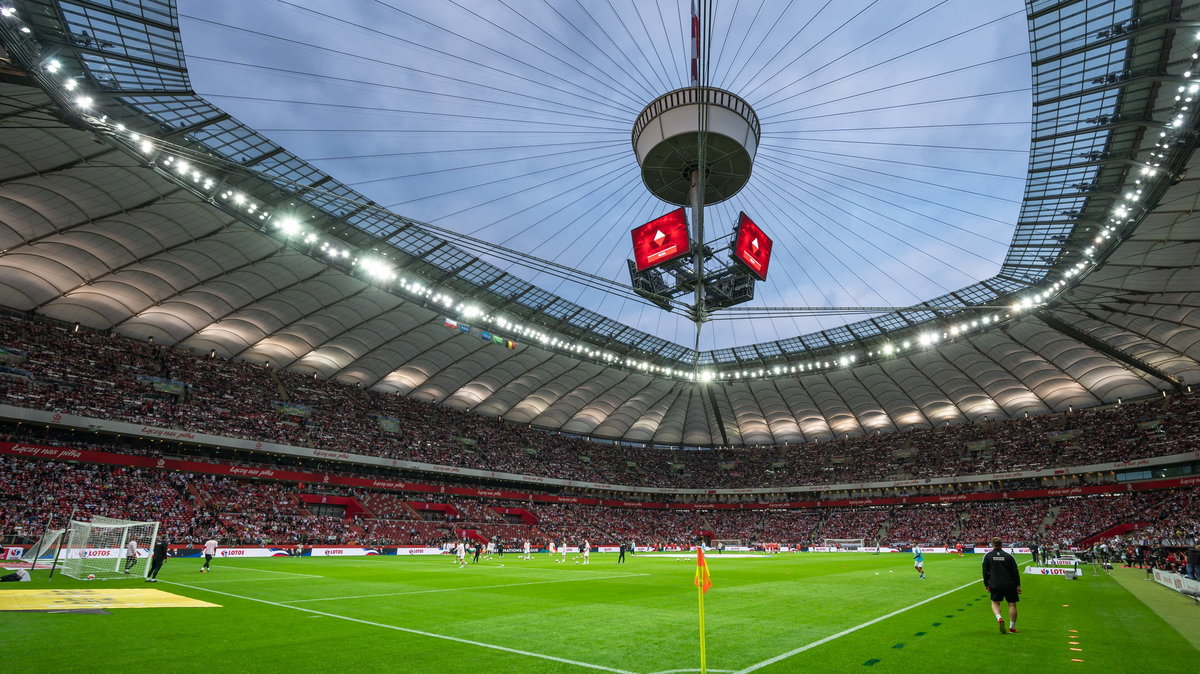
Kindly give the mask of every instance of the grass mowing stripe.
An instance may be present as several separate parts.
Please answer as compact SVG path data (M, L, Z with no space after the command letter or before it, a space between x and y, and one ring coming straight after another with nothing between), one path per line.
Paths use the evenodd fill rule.
M161 581L169 584L222 595L244 600L317 615L344 620L356 623L475 646L562 663L579 667L610 672L617 674L635 674L628 671L595 664L578 661L465 639L381 623L285 604L177 582Z
M280 603L291 604L312 602L399 596L405 595L501 588L508 587L562 583L615 579L633 577L649 576L651 574L620 574L597 577L580 578L500 584L484 586L474 586L447 588L441 588L376 594L294 600Z
M803 652L852 633L907 611L971 586L979 584L980 580L973 581L884 615L795 649L739 670L736 674L745 674L768 666Z

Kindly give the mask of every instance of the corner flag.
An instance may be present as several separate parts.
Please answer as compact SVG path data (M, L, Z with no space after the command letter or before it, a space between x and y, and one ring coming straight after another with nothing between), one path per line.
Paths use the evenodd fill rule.
M701 593L706 593L712 585L705 557L701 547L697 546L697 567L694 581L694 585L701 589Z
M697 568L695 573L694 584L698 591L697 595L699 604L699 628L700 670L702 674L707 674L705 631L704 604L704 595L712 585L704 554L701 547L697 545Z

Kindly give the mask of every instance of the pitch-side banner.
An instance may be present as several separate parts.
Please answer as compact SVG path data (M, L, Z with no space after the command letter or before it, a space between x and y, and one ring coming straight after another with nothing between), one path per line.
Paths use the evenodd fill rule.
M312 547L309 554L314 557L361 556L380 555L381 550L373 548L349 547Z
M126 551L122 548L100 549L78 549L64 548L59 555L60 558L75 559L124 559L126 555ZM148 551L139 549L137 557L141 558L150 556Z
M1181 575L1170 573L1156 569L1153 573L1155 581L1165 586L1190 596L1200 597L1200 582L1185 578Z
M443 553L443 550L439 548L425 547L400 547L395 549L395 554L403 556L416 555L439 555Z
M1031 575L1068 576L1082 575L1083 573L1072 567L1054 567L1026 566L1024 574Z

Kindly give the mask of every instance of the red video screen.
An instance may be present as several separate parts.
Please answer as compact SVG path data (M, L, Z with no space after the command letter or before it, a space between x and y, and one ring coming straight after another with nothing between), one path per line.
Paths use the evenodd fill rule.
M684 208L680 208L632 230L632 236L635 264L638 272L667 262L689 252L688 224Z
M765 281L769 267L772 245L772 241L743 211L739 216L739 220L736 230L734 249L734 257L741 262L760 280Z

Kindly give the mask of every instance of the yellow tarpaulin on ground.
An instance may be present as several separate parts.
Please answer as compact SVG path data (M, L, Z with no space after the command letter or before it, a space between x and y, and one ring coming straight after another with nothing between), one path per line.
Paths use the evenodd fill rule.
M0 611L29 611L95 609L153 608L199 607L220 607L215 604L154 589L57 589L0 591Z

